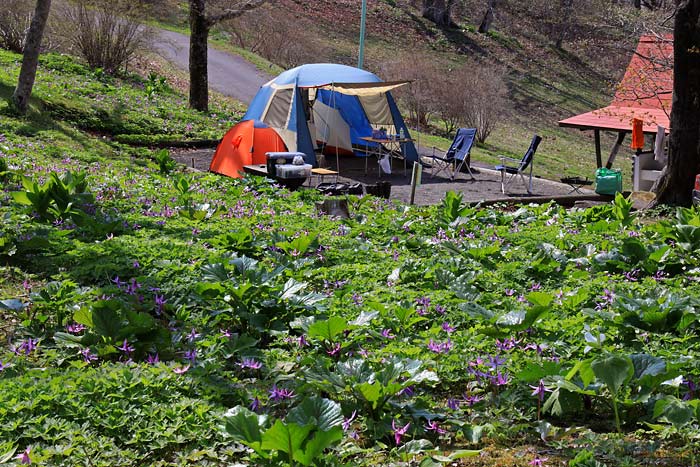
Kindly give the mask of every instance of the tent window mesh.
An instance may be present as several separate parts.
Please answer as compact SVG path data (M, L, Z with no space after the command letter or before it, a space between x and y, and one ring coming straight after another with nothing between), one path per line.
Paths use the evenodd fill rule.
M263 120L266 123L270 126L276 128L286 128L288 118L293 97L293 89L283 89L276 92L271 101Z

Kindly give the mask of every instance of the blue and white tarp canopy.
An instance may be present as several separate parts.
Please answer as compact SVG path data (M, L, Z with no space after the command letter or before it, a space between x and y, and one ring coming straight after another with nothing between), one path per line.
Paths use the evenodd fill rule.
M317 140L352 153L352 145L365 146L369 143L359 138L372 136L373 129L383 127L390 134L399 134L402 130L405 137L410 138L410 134L391 94L391 90L408 83L407 81L385 82L372 73L353 67L336 64L307 64L285 71L261 87L251 103L243 120L254 119L262 121L277 131L285 142L289 151L304 152L307 156L307 162L316 165L315 148ZM404 157L410 161L418 161L418 154L412 142L401 144Z

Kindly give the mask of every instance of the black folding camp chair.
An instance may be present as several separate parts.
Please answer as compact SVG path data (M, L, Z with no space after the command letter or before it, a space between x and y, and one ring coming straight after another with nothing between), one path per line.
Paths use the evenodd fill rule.
M443 151L433 146L433 153L430 157L432 166L431 177L444 171L450 168L452 169L452 173L451 177L452 181L464 165L473 181L475 179L470 168L470 151L475 139L476 133L476 128L459 128L449 149L442 155L438 155L436 151Z
M519 160L505 156L499 156L501 160L502 164L495 167L495 169L501 172L501 181L502 193L506 193L507 188L516 177L520 177L524 185L527 190L528 194L532 194L532 184L533 162L534 155L542 139L539 135L534 135L529 148L528 149L521 160ZM526 183L524 173L529 168L529 183ZM507 161L518 163L516 165L506 165Z

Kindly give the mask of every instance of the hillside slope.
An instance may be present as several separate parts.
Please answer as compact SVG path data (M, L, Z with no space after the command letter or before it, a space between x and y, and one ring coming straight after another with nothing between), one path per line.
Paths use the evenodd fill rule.
M393 63L403 62L415 67L427 65L436 67L444 75L456 74L465 63L471 66L497 66L503 73L510 105L487 143L476 149L476 160L489 164L495 161L495 154L504 153L519 156L535 132L546 137L540 153L540 175L552 178L565 174L591 175L594 168L592 135L558 128L555 122L572 115L606 105L631 56L639 34L639 24L643 21L653 24L655 20L640 13L635 18L622 8L594 1L586 3L571 19L572 27L559 49L552 38L553 19L542 15L551 14L545 2L534 1L524 5L505 3L490 33L480 35L476 30L482 11L480 2L464 2L467 6L454 14L456 24L449 28L441 28L421 17L417 2L405 0L369 0L368 7L365 67L385 78ZM289 67L304 63L326 61L357 65L360 2L351 0L319 0L312 2L281 0L222 27L214 37L223 38L232 44L249 48L283 67ZM426 135L424 143L445 146L450 140ZM440 121L433 120L431 134L443 136ZM627 170L630 163L621 157L618 162ZM612 142L604 136L604 147Z

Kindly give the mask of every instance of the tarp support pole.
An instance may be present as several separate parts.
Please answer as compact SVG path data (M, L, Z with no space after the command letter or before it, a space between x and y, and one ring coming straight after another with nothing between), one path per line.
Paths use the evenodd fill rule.
M595 150L596 156L597 168L601 168L602 166L602 158L601 145L600 130L595 128L594 132Z
M619 150L620 149L625 138L626 132L620 131L617 138L615 145L613 147L607 162L606 164L606 168L610 169L612 166Z

